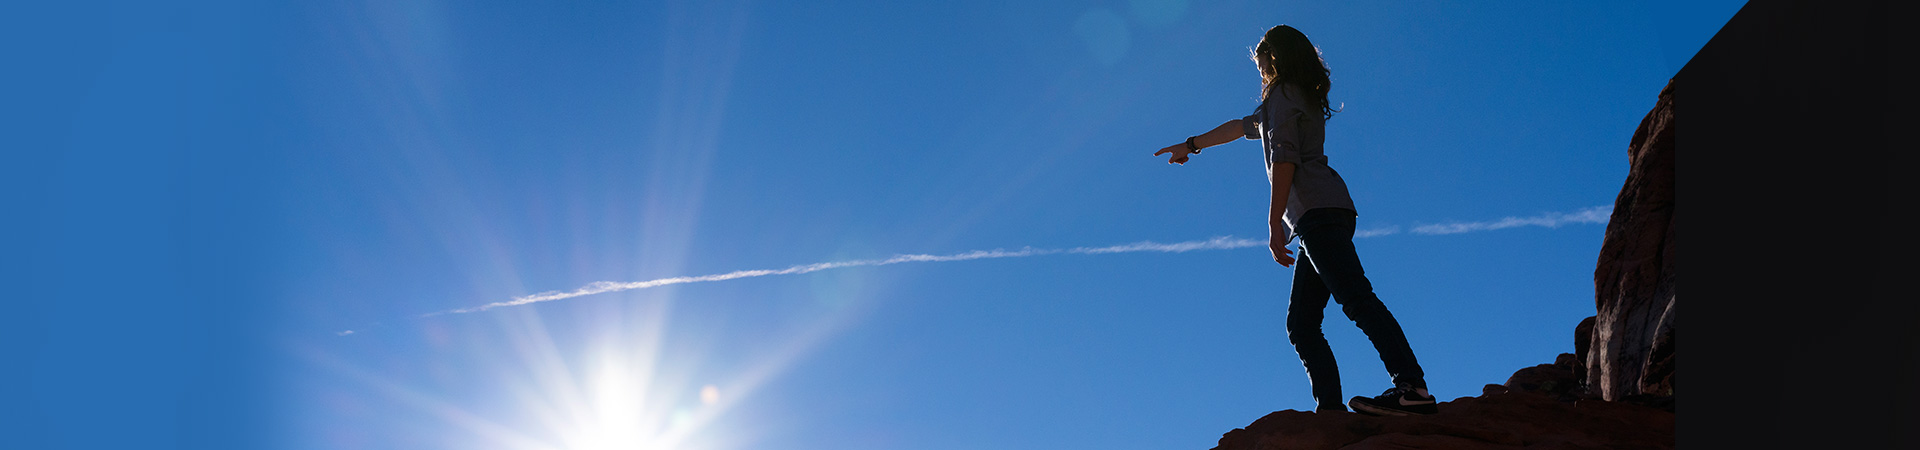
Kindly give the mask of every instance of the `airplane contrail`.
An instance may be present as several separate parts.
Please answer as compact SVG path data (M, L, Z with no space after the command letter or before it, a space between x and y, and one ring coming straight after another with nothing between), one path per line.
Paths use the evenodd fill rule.
M1550 213L1529 217L1507 217L1496 221L1480 222L1457 222L1426 225L1416 227L1411 231L1418 234L1439 235L1494 230L1523 226L1540 226L1552 228L1567 224L1607 224L1612 210L1612 205L1585 208L1571 213Z
M1144 252L1183 252L1199 250L1215 250L1267 246L1267 240L1242 239L1229 237L1217 237L1212 239L1171 243L1144 242L1101 247L1079 247L1064 249L1048 249L1025 247L1016 250L994 249L943 255L921 254L903 254L888 258L815 263L776 269L745 270L709 275L674 277L632 282L595 282L570 291L549 291L473 307L431 313L423 316L477 312L495 308L560 300L590 295L671 285L720 281L764 276L801 274L847 267L876 266L913 262L940 262L1023 257L1057 254L1102 254Z
M568 291L548 291L472 307L429 313L421 317L479 312L497 308L561 300L606 293L673 285L712 282L777 275L794 275L848 267L879 266L915 262L941 262L1024 257L1059 254L1106 254L1148 252L1176 253L1203 250L1221 250L1268 246L1267 239L1246 239L1223 236L1210 239L1170 243L1148 241L1100 247L1048 248L1024 247L1016 250L992 249L942 255L924 254L904 254L886 258L813 263L778 269L743 270L709 275L685 276L626 282L599 281ZM1508 217L1493 221L1473 222L1453 222L1415 226L1410 232L1425 235L1442 235L1494 230L1523 226L1557 227L1569 224L1606 224L1612 207L1607 205L1586 208L1570 213L1547 213L1530 217ZM1354 237L1363 238L1399 234L1399 228L1390 226L1357 231Z

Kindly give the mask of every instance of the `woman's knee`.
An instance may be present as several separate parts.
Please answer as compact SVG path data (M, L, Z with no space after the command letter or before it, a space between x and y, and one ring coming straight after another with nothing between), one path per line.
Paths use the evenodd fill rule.
M1290 342L1298 343L1304 340L1324 340L1323 332L1321 326L1321 317L1306 318L1290 314L1286 324L1287 334Z
M1387 308L1375 295L1356 295L1355 298L1341 302L1343 313L1356 322L1364 318L1376 316L1387 313Z

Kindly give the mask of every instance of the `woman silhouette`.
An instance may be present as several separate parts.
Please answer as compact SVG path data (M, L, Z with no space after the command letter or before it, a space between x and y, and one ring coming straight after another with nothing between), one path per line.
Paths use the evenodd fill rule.
M1316 47L1297 29L1281 24L1267 31L1252 53L1263 82L1262 102L1252 115L1228 121L1208 132L1160 150L1155 155L1170 154L1169 163L1182 165L1203 149L1243 138L1262 140L1272 195L1270 205L1270 251L1278 264L1295 268L1287 316L1287 333L1309 376L1317 411L1344 411L1337 362L1320 328L1329 296L1342 306L1342 311L1370 338L1395 386L1378 397L1355 397L1345 404L1360 412L1379 415L1436 414L1436 400L1428 393L1422 371L1397 321L1375 294L1352 244L1357 214L1344 180L1328 164L1324 151L1325 123L1335 111L1328 105L1329 73ZM1302 242L1297 263L1287 245L1297 236Z

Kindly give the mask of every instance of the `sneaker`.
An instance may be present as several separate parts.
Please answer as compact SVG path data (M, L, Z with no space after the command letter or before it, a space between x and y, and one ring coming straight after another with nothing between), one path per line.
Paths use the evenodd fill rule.
M1436 399L1425 393L1425 389L1411 389L1396 387L1385 391L1382 395L1371 398L1355 396L1348 403L1355 411L1368 414L1402 416L1435 414L1438 412Z

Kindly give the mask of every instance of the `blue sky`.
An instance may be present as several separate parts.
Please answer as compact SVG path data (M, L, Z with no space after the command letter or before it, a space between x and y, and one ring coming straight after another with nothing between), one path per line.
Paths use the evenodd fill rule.
M0 391L15 410L1 442L87 449L131 442L319 448L1199 448L1272 410L1311 408L1306 378L1282 330L1290 270L1274 264L1260 245L1173 252L1052 252L1130 244L1265 238L1267 187L1254 140L1218 147L1177 168L1152 152L1252 110L1260 86L1247 52L1267 26L1293 24L1323 49L1343 112L1329 121L1327 151L1361 209L1359 251L1379 294L1400 319L1438 397L1456 399L1572 348L1572 325L1593 312L1591 274L1604 227L1589 212L1611 203L1626 173L1626 142L1666 82L1742 2L1559 4L1133 0L1054 2L654 2L578 5L410 1L316 4L90 5L17 14L9 57L39 70L16 75L11 125L27 162L8 169L9 200L37 219L16 223L24 313L9 320L6 359L25 362ZM835 262L1032 249L1024 256L859 266L625 290L465 313L432 314L586 286ZM1349 395L1374 395L1389 385L1375 353L1351 323L1330 310L1326 325ZM1420 226L1498 223L1514 217L1519 225L1440 234Z

